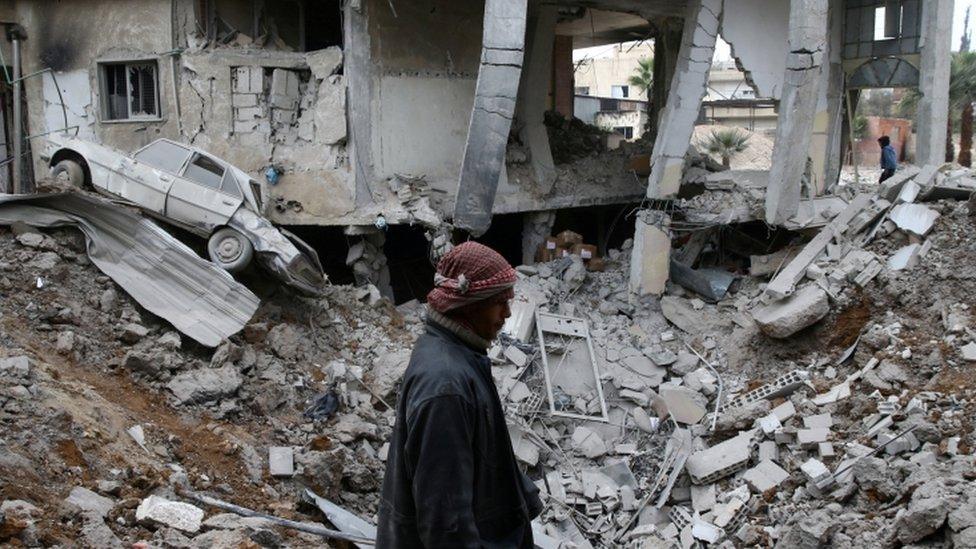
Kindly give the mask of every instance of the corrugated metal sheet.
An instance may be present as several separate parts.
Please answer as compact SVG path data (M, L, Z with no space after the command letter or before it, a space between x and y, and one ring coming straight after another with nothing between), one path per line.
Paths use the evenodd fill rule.
M198 255L149 219L106 200L73 193L39 195L0 195L0 223L9 224L18 221L38 227L75 226L85 234L89 259L103 272L110 277L146 309L170 322L176 329L204 345L214 347L224 339L242 329L256 311L260 301L249 289L235 281L231 275Z

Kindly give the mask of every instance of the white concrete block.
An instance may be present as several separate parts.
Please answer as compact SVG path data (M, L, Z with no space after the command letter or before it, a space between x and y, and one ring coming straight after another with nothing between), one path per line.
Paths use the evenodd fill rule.
M743 478L753 490L760 494L778 486L790 476L787 472L770 460L762 460L754 467L748 470L743 474Z
M269 448L269 471L272 476L277 477L289 477L293 476L295 471L294 466L294 453L291 447L274 446Z
M800 429L796 431L797 442L802 445L812 444L816 444L827 441L830 435L830 430L827 428L813 428L811 429Z
M761 331L770 337L779 338L786 338L822 319L830 310L828 297L825 291L818 286L811 284L802 288L792 295L788 297L753 310L752 315Z
M516 346L512 345L504 349L504 356L511 362L520 368L525 366L528 362L528 356Z
M804 417L803 420L804 426L808 429L825 428L829 429L833 424L832 416L828 413L816 415Z

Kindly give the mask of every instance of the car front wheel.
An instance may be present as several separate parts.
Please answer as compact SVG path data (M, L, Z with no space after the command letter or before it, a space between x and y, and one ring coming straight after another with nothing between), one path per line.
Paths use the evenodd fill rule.
M83 188L85 183L85 173L81 164L74 160L65 159L57 163L51 170L51 175L55 180L64 182L78 189Z
M236 230L225 227L215 232L210 238L208 244L208 252L212 261L226 271L235 272L242 270L250 263L254 253L252 244L245 236Z

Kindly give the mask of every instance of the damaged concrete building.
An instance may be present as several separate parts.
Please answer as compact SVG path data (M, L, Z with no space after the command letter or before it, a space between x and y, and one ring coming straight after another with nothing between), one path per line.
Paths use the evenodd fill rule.
M384 288L383 238L375 226L418 223L436 233L446 221L476 237L487 231L495 214L523 214L522 259L528 263L552 228L552 211L564 208L669 200L681 196L683 167L703 98L716 38L721 33L757 95L779 101L774 160L764 192L766 222L781 226L800 213L801 205L829 193L838 180L849 91L878 86L918 87L922 92L917 133L918 164L933 163L944 149L951 1L813 0L688 0L684 1L582 0L547 3L525 0L471 2L371 0L339 1L142 0L124 8L99 0L56 4L19 0L0 8L0 20L19 29L26 116L24 125L34 173L46 173L52 158L42 136L67 128L79 136L129 152L164 136L208 150L261 181L265 215L278 224L346 227L347 235L364 235L371 259L362 276ZM654 141L648 179L629 169L625 156L589 171L554 164L543 115L549 110L573 116L573 47L615 43L634 39L653 40L656 56L649 114ZM638 215L633 287L640 293L659 293L670 241L646 236L664 226L647 225ZM885 35L876 40L875 19L883 11ZM13 56L13 42L1 45L8 64Z

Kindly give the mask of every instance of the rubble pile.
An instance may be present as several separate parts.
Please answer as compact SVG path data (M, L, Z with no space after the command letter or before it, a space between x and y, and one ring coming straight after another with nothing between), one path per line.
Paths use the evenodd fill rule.
M520 266L511 316L490 353L516 457L540 488L546 507L534 527L542 547L843 546L885 547L939 543L963 548L976 545L976 467L972 418L976 412L976 333L969 295L976 294L970 270L976 250L969 195L971 172L908 168L881 187L850 186L808 231L766 242L764 254L750 252L743 229L676 225L666 294L635 300L628 285L633 241L599 254L569 230L539 248L541 263ZM241 332L211 351L146 312L88 262L81 236L65 229L42 232L17 224L0 235L0 543L55 545L78 539L84 545L111 547L143 541L160 546L306 546L323 540L260 519L215 511L187 494L200 493L309 525L329 519L338 530L375 517L397 387L422 324L423 309L416 301L394 308L375 286L333 287L316 300L266 289L259 311ZM377 261L367 237L353 263ZM326 500L357 516L340 520L322 506ZM310 505L306 488L325 499Z
M605 150L604 138L607 132L595 126L587 124L576 118L567 119L561 114L555 111L546 111L544 115L544 122L549 136L549 140L553 161L557 164L569 163L579 159L599 153Z
M0 528L0 544L62 545L74 542L93 547L119 547L139 541L170 547L208 547L255 543L264 546L321 544L321 538L270 527L260 520L207 512L178 495L181 490L204 491L248 507L302 521L322 520L318 510L306 515L296 510L305 487L367 517L375 514L384 465L381 459L392 422L395 384L406 365L410 345L421 327L418 312L398 311L372 287L331 287L321 299L302 298L278 288L262 294L262 306L246 327L215 350L203 347L140 307L88 261L81 234L70 230L39 231L19 224L0 231Z
M631 242L606 254L606 272L587 272L580 257L571 254L547 263L521 267L513 315L491 355L497 361L496 380L509 407L510 429L517 458L533 473L547 504L537 532L584 547L720 544L727 546L891 546L938 540L963 548L973 544L968 511L953 510L976 508L974 434L969 419L976 410L976 380L967 361L976 361L976 343L968 304L959 302L971 285L965 266L975 252L968 206L959 200L913 201L954 195L969 175L930 169L931 182L920 182L918 193L895 192L890 184L872 193L855 194L810 241L778 251L775 266L759 278L741 272L715 301L679 285L673 274L666 294L656 303L633 303L626 288ZM711 244L687 242L700 252L675 255L702 272L708 268L695 260ZM899 216L899 205L917 206L907 222ZM755 271L770 258L754 257ZM919 182L918 172L901 180Z

